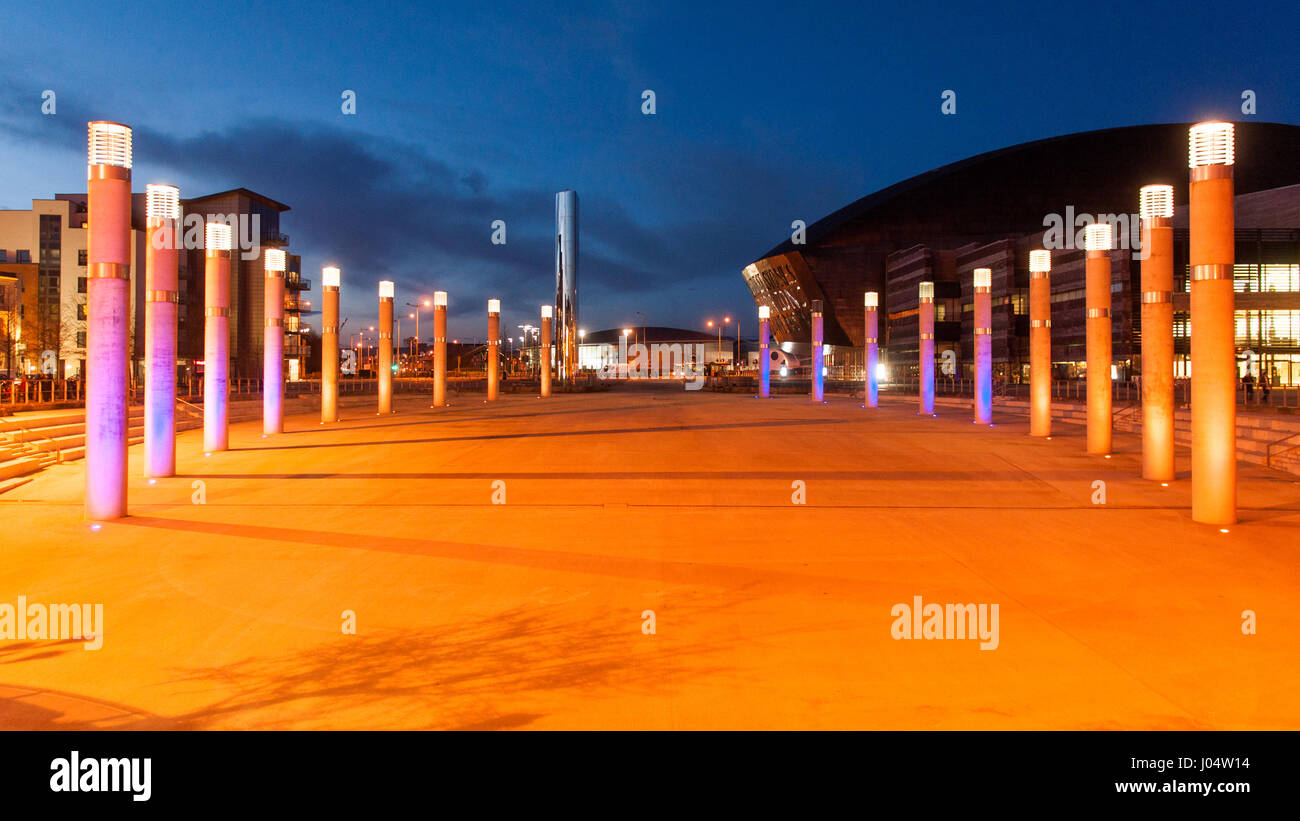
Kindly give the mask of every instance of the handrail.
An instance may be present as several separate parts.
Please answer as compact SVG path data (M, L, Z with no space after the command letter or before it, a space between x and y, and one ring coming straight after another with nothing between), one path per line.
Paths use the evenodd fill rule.
M1290 439L1300 436L1300 430L1286 436L1268 443L1266 446L1266 458L1265 465L1271 468L1271 460L1274 447ZM1287 452L1300 447L1300 442L1299 442L1280 452Z
M56 463L62 464L62 451L61 447L57 441L51 437L20 425L14 425L22 432L34 435L49 442L54 445L54 451L56 458ZM10 420L0 417L0 423L11 424ZM24 442L29 441L24 438Z

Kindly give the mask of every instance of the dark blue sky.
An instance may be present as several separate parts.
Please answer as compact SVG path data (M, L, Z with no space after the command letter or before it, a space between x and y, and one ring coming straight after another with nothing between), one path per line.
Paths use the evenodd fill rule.
M1297 4L981 3L961 12L949 4L647 3L635 5L454 2L412 5L318 2L294 10L281 3L16 3L5 1L0 72L0 207L23 208L56 192L84 190L85 120L115 119L136 127L134 183L173 182L185 196L244 186L292 205L283 225L314 284L324 263L344 270L344 311L354 326L373 323L376 280L394 278L401 298L449 290L455 336L481 335L487 297L502 298L507 328L536 319L537 305L553 296L553 194L572 187L581 195L580 325L591 330L640 322L693 328L722 313L754 314L739 270L788 235L792 219L811 222L863 195L936 166L1015 143L1094 128L1219 117L1239 120L1242 89L1257 92L1258 120L1300 123L1295 77L1300 75ZM957 116L940 115L942 90L957 91ZM492 246L490 224L505 219L509 244ZM55 116L39 113L44 89L58 93ZM356 91L357 115L342 115L340 93ZM640 113L644 88L658 95L655 116Z

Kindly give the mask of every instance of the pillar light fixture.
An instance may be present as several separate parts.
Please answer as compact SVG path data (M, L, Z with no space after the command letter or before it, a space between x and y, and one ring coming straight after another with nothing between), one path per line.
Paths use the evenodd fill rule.
M336 288L340 287L341 276L339 267L330 266L322 268L322 283L323 287L331 287Z
M488 313L500 313L500 299L488 299Z
M230 251L232 247L232 239L231 226L224 222L207 222L205 226L205 249L215 251Z
M1230 122L1213 121L1197 124L1190 129L1189 154L1189 169L1212 165L1232 166L1235 160L1234 127Z
M448 294L444 291L435 291L434 294L433 301L435 307L447 307Z
M928 300L932 301L934 298L934 283L930 281L924 281L919 283L919 298L923 300Z
M395 292L394 281L382 280L378 284L378 296L381 298L386 298L390 299L394 298Z
M879 294L875 291L867 291L864 295L864 307L878 307Z
M761 319L770 319L770 307L765 305L758 307L758 317Z
M146 189L146 217L161 220L175 220L180 218L179 190L176 186L160 184L147 184Z
M1156 184L1141 187L1139 193L1139 214L1141 219L1148 220L1155 218L1172 218L1174 209L1173 200L1173 185Z
M542 318L553 318L553 306L549 305L540 305L541 315Z
M264 263L265 271L270 272L282 272L286 271L287 256L283 250L277 249L267 249L264 254Z
M120 167L128 169L132 168L133 153L132 148L132 129L128 126L119 123L104 121L89 122L88 137L88 166L102 165Z
M974 287L987 289L991 288L991 275L992 273L990 268L975 268L973 272Z
M1112 244L1112 226L1108 223L1102 223L1085 226L1085 251L1110 251Z
M1029 269L1031 273L1049 273L1051 270L1051 253L1047 250L1031 250L1029 256Z

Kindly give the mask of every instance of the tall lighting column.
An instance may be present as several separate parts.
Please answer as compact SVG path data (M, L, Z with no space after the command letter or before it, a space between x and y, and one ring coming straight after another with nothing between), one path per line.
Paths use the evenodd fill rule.
M549 305L542 305L540 309L541 313L540 358L540 396L549 398L551 391L552 369L552 317L553 307Z
M86 482L84 516L92 520L119 518L127 514L127 419L128 327L130 316L130 245L132 130L126 125L108 122L89 122L88 131L87 356L85 434Z
M879 294L875 291L867 291L864 295L865 323L865 345L864 408L878 408L878 328Z
M338 422L339 340L339 305L341 281L341 273L338 267L329 266L322 269L322 334L321 338L322 352L321 424Z
M919 282L918 291L919 355L919 413L934 416L935 387L934 358L934 323L935 319L934 298L934 283L930 281Z
M1235 227L1233 165L1235 161L1233 124L1225 122L1207 122L1191 127L1189 155L1190 176L1189 219L1190 237L1189 260L1191 271L1192 488L1192 516L1195 521L1220 525L1232 524L1237 520L1236 453L1236 365L1234 331L1234 297Z
M1030 322L1030 436L1049 437L1051 433L1051 290L1050 282L1051 256L1050 250L1030 250L1029 260L1030 280L1029 298Z
M146 186L147 239L145 265L145 405L144 476L152 478L169 477L175 475L175 406L178 287L178 249L176 233L180 217L179 192L175 186L150 184Z
M434 320L434 374L433 407L441 407L446 405L447 352L446 342L447 328L447 291L435 291L433 312Z
M975 423L988 425L992 423L992 342L991 311L991 268L976 268L973 273L974 293L974 326L975 382Z
M392 372L394 305L395 287L393 281L381 280L378 285L378 333L379 337L377 355L378 359L377 370L378 414L388 414L392 412L392 400L393 376Z
M1095 455L1109 455L1112 449L1112 418L1113 384L1112 377L1111 261L1112 229L1111 224L1093 224L1085 227L1086 270L1085 275L1087 391L1086 434L1086 452Z
M204 412L204 450L208 453L227 450L228 444L230 253L232 245L231 226L224 222L207 222L205 226L205 327L203 408Z
M283 433L283 370L285 273L287 266L287 255L282 249L267 249L264 254L264 325L263 402L263 433L267 435Z
M555 342L558 355L559 377L563 382L571 384L576 378L579 364L578 353L578 198L575 191L565 190L556 194L556 296L555 306L557 323Z
M498 398L499 380L500 305L500 299L488 299L488 339L486 348L487 360L487 401L494 401Z
M1139 190L1139 204L1142 223L1142 246L1147 256L1141 263L1141 346L1143 478L1166 482L1174 480L1174 385L1173 362L1174 353L1172 296L1173 284L1173 187L1169 185L1147 185Z
M770 350L770 306L763 305L758 307L760 379L759 377L760 398L770 398L770 379L771 365Z

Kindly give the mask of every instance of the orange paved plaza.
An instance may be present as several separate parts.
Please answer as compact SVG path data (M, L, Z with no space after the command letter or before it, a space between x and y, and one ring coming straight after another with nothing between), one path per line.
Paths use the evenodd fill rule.
M1058 425L1051 441L1029 438L1024 418L995 413L996 428L975 427L967 409L941 408L937 420L916 417L912 400L887 397L877 412L843 396L815 406L801 396L762 401L742 395L623 387L597 394L505 395L491 407L471 393L433 410L425 397L398 396L395 416L376 417L372 397L345 397L340 423L322 428L315 413L289 416L285 434L262 439L260 421L233 424L230 451L204 456L201 430L179 434L177 478L142 480L139 446L131 448L130 517L90 530L81 509L84 462L57 465L0 499L5 533L0 602L102 603L103 648L88 651L79 640L0 640L0 727L20 728L1300 728L1300 482L1288 474L1241 464L1241 522L1227 533L1190 522L1189 455L1179 451L1179 480L1167 488L1141 480L1138 436L1118 433L1113 459L1085 456L1082 426ZM923 602L999 605L996 650L970 639L894 639L893 607ZM1242 633L1246 610L1255 612L1257 634ZM1105 504L1096 504L1096 480L1105 482ZM355 614L355 633L345 631L345 610Z

